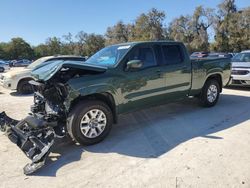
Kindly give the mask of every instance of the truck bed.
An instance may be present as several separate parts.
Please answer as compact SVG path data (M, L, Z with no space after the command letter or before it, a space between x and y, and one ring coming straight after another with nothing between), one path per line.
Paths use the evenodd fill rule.
M231 73L231 59L229 58L193 58L191 59L192 71L192 84L191 88L190 95L196 95L200 93L201 89L208 77L215 73L215 72L220 75L222 79L221 81L222 87L226 86L229 81L229 80Z

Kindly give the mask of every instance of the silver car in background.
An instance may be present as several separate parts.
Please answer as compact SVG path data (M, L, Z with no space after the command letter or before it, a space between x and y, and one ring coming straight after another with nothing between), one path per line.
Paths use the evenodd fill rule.
M246 85L250 86L250 50L245 50L247 51L243 51L232 58L232 74L231 72L232 78L232 84L234 84L238 85L238 84L242 85Z

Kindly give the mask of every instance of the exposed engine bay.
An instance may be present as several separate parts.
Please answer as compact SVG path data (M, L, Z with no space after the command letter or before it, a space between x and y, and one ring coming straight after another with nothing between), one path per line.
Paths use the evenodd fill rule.
M31 174L41 168L45 163L46 159L51 152L51 148L55 142L55 138L64 138L67 134L66 125L68 110L63 103L68 96L69 92L69 87L66 82L72 79L85 76L98 73L95 71L66 67L61 67L61 69L57 72L47 81L41 80L28 82L33 86L34 92L34 103L31 107L31 111L28 116L20 121L18 121L7 116L5 112L0 113L0 130L6 134L11 141L17 145L32 162L24 167L24 174Z

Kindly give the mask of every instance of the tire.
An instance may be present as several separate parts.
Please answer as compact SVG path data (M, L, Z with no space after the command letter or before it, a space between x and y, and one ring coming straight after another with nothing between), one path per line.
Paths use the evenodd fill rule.
M21 94L29 94L33 93L33 89L31 85L28 83L30 80L22 80L24 81L20 81L18 84L17 88L17 92Z
M0 67L0 73L4 72L6 70L2 67Z
M111 111L109 107L105 103L101 101L91 100L84 100L86 101L82 101L73 108L69 114L67 122L67 130L72 139L81 144L82 145L92 145L101 142L104 138L108 136L108 135L111 130L113 122L113 116ZM91 112L96 115L95 118L91 118ZM99 121L98 119L103 120L99 122L97 121ZM97 112L94 111L98 111L97 115Z
M212 79L207 81L203 87L200 97L200 101L202 106L207 107L211 107L215 105L218 101L220 94L221 89L219 84L217 80L216 79Z

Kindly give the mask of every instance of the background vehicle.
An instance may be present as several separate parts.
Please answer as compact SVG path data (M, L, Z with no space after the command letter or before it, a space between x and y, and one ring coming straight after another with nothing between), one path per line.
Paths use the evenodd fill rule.
M21 59L23 60L20 60L13 62L12 66L15 67L27 67L31 62L32 61L25 59Z
M241 85L250 85L250 50L248 50L237 54L237 55L232 58L232 84Z
M209 52L195 52L191 54L190 58L203 58L208 56L209 54Z
M44 66L36 68L31 72L36 81L29 82L34 86L36 91L34 95L34 104L32 107L32 115L27 117L16 126L16 123L2 122L2 129L9 127L9 135L18 138L18 144L28 146L26 148L20 147L24 152L33 162L24 168L26 174L32 173L43 165L50 148L53 145L55 137L62 137L68 134L76 141L84 145L88 145L97 143L103 140L109 133L112 127L112 124L118 120L118 115L145 108L194 96L199 98L203 106L210 107L214 106L217 102L223 87L228 83L230 76L231 60L226 58L212 59L195 59L191 61L185 47L182 43L174 42L137 42L110 46L101 50L91 57L84 63L73 61L55 61ZM3 119L7 119L6 115L2 113ZM41 144L38 145L32 144L33 142ZM14 121L9 118L10 122ZM17 135L17 132L22 134Z
M0 85L8 89L15 90L19 93L24 94L28 94L33 92L32 86L28 82L33 79L31 75L31 71L36 68L55 61L80 61L84 62L85 58L77 56L49 56L47 57L43 57L35 61L28 66L24 68L16 70L12 70L7 73L2 74L0 78Z
M10 69L9 65L7 64L9 63L4 62L6 61L0 60L0 72L3 72Z

